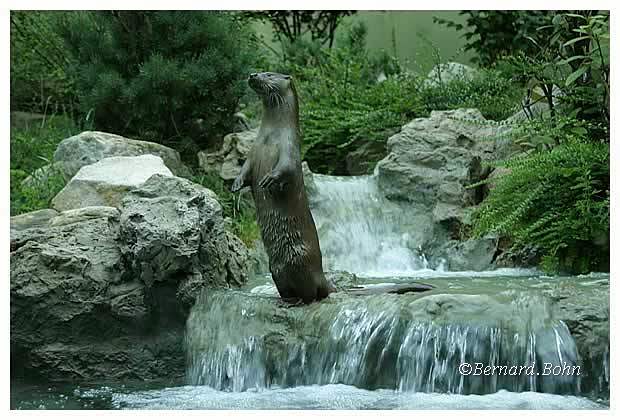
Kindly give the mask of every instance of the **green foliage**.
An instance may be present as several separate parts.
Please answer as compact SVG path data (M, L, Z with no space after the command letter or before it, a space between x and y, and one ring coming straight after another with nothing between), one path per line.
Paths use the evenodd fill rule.
M10 69L11 80L10 89L11 107L12 111L18 110L43 113L71 112L75 101L72 82L65 70L66 65L71 62L72 58L63 47L63 41L55 30L56 24L62 12L48 11L11 11L10 22L10 58L11 62Z
M30 175L34 174L36 170L50 163L59 141L78 133L78 129L68 117L52 115L43 124L21 129L12 129L10 143L11 158L10 177L11 215L15 215L44 208L49 208L51 200L65 185L64 178L58 169L51 168L45 176L40 176L33 181L22 185L22 181Z
M232 222L232 231L249 247L253 247L255 242L260 236L260 232L256 220L255 210L251 198L243 195L232 193L227 185L217 173L200 171L197 175L190 177L191 181L201 185L215 192L222 207L224 217L230 218Z
M532 103L542 100L549 106L552 115L557 113L557 105L569 110L578 118L597 122L604 126L609 124L609 15L588 12L583 14L569 13L559 13L550 15L546 25L538 28L537 37L528 39L535 50L527 55L522 54L506 58L503 67L512 74L513 79L521 82L526 89L526 97L533 99ZM536 91L541 92L540 99L536 98Z
M433 86L422 87L420 93L427 114L434 110L445 110L463 108L477 108L486 118L497 121L505 119L518 111L518 106L522 93L520 87L499 71L491 69L480 69L472 79L458 78Z
M340 46L331 50L322 50L322 54L314 56L312 66L303 60L304 56L300 54L294 62L288 61L279 65L295 76L301 102L301 121L304 138L302 146L302 156L314 171L323 173L346 174L346 155L366 142L383 142L403 124L421 111L422 105L418 95L408 95L407 92L415 92L417 80L410 77L392 77L380 83L375 80L385 59L368 56L364 46L366 31L364 26L355 26L345 34Z
M75 78L82 114L92 116L98 129L175 146L183 153L184 146L192 151L212 145L232 129L233 118L239 99L246 89L245 78L257 53L248 29L226 12L172 11L98 11L67 13L60 31L67 46L74 54L78 63L70 68L70 72Z
M466 16L466 26L449 20L433 17L434 22L445 25L458 31L465 30L464 36L467 41L464 50L472 50L478 54L472 59L484 66L490 66L503 56L521 53L528 54L535 52L535 46L530 42L531 38L537 36L536 29L548 23L553 11L529 11L463 11L459 13Z
M609 247L609 146L603 143L588 142L581 139L571 139L550 150L537 151L524 155L519 155L499 165L509 169L510 173L499 178L496 185L474 215L475 232L479 235L494 232L512 239L515 249L531 244L538 246L543 254L543 268L550 271L566 270L579 273L608 269Z

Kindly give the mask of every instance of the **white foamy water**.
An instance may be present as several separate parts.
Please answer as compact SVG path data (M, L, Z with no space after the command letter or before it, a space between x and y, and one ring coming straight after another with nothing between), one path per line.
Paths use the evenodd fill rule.
M411 233L403 232L402 227L405 223L405 219L412 216L403 213L402 209L385 199L380 193L373 176L341 177L327 176L314 174L313 178L316 186L316 193L313 197L313 213L319 235L321 248L327 270L342 270L356 273L377 274L388 276L398 276L429 268L425 257L422 253L411 250L411 243L416 241Z
M542 409L565 410L584 409L588 410L609 409L586 398L529 392L518 393L503 391L485 395L463 395L428 393L395 392L391 390L367 390L345 385L312 385L284 389L252 390L241 392L223 392L204 386L188 386L141 392L112 394L112 403L116 408L131 409L361 409L437 409L456 410L479 409Z

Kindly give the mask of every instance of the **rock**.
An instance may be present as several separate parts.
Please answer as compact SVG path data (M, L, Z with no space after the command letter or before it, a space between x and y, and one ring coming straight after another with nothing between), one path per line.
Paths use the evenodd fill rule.
M155 337L137 340L135 338L123 337L100 343L54 343L42 346L34 350L31 355L31 365L43 377L52 381L83 380L114 381L121 381L137 379L143 381L164 379L170 385L182 384L185 365L184 355L182 351L184 336L183 329L165 332Z
M188 381L194 385L207 385L216 389L240 392L252 387L276 384L295 386L315 384L338 383L369 389L393 389L441 392L490 393L503 388L513 391L531 390L526 378L522 377L515 383L515 377L481 381L477 377L464 383L457 367L465 361L492 360L497 364L527 364L531 353L538 366L546 362L557 362L559 357L571 365L577 361L576 351L568 332L558 320L552 318L548 299L534 294L517 299L504 293L489 295L442 293L439 288L425 293L385 294L358 297L346 292L333 293L328 299L309 305L286 305L271 294L260 292L217 291L205 298L201 297L193 308L187 323ZM536 385L537 391L548 392L575 391L577 381L572 378L565 382L560 378L541 378Z
M506 126L486 121L478 111L473 109L460 109L453 111L432 111L430 118L418 118L403 126L401 132L389 138L387 143L388 155L377 164L376 171L380 188L388 198L401 201L414 202L425 205L433 212L436 220L440 221L457 212L458 208L476 204L479 200L475 189L469 190L466 187L484 178L486 174L481 162L502 158L506 153L504 144L496 138L510 129Z
M153 175L142 185L129 193L122 202L121 227L121 251L126 261L130 261L132 271L139 280L150 287L156 282L164 282L173 279L183 279L178 291L179 300L188 305L192 303L198 291L205 286L239 286L247 281L249 257L247 251L237 238L225 231L221 207L212 191L182 178Z
M234 126L234 131L235 133L247 131L252 129L250 120L249 119L245 114L241 112L238 112L233 115L235 121Z
M43 209L11 217L10 220L10 229L19 231L31 228L36 227L46 226L51 219L59 214L57 210L51 209Z
M608 276L603 278L594 278L588 282L576 282L574 278L568 278L560 281L550 294L554 302L554 315L565 322L576 342L579 353L582 360L582 370L581 377L582 389L587 392L591 391L598 395L609 395L610 367L610 347L609 280Z
M93 164L82 167L78 172L60 192L52 199L52 207L60 211L90 206L107 206L118 207L122 199L127 192L143 183L154 174L172 176L172 172L165 166L163 161L160 157L152 155L143 155L132 157L115 157L105 158Z
M347 170L349 175L364 175L372 173L376 163L386 155L385 144L379 141L368 141L366 142L361 142L360 146L346 155L346 162Z
M493 268L493 263L498 244L498 239L494 237L486 237L488 238L470 239L463 241L459 241L453 240L444 245L442 250L439 255L445 260L447 265L446 269L450 271L484 271Z
M221 207L211 191L181 178L156 174L124 200L125 208L94 206L68 210L61 213L52 210L21 216L15 219L11 231L11 362L17 371L40 375L46 380L143 379L182 378L184 371L183 341L186 317L193 298L207 286L239 286L247 279L247 251L239 239L222 229Z
M122 156L127 157L144 155L148 154L158 156L163 160L165 164L175 175L186 176L190 174L189 170L181 161L179 153L173 149L156 143L131 139L109 133L94 131L86 131L61 141L54 154L54 162L62 164L68 182L83 166L95 163L105 158Z
M424 87L435 87L452 81L457 79L470 80L476 75L477 71L473 68L463 64L454 62L450 62L436 65L428 74L426 79L423 84Z
M418 118L403 126L399 133L389 138L387 143L388 155L376 165L375 172L380 191L389 199L407 206L407 213L431 214L432 220L428 228L430 233L417 245L436 260L442 257L451 262L451 269L473 269L477 267L492 268L488 265L493 259L497 250L492 248L492 244L497 245L497 241L473 241L460 245L452 241L465 239L471 224L471 210L481 202L488 190L486 185L473 188L467 187L484 179L493 171L485 163L491 161L505 159L517 151L508 135L511 129L509 125L485 120L479 111L474 109L459 109L452 111L433 111L429 118Z
M506 122L511 123L516 123L528 120L529 119L543 117L550 114L550 110L549 105L543 91L540 87L536 87L528 98L528 95L522 99L520 106L520 110L510 117L506 119ZM553 85L552 92L554 108L558 107L561 103L556 99L566 95L557 85Z
M60 337L67 340L82 339L89 337L101 339L122 331L128 332L132 328L130 322L119 323L110 306L109 286L122 283L123 269L120 250L117 243L118 233L118 222L112 217L101 217L83 222L51 227L30 229L19 232L12 239L14 246L10 261L11 271L11 345L28 350L46 344L57 342Z
M48 225L51 226L60 226L87 221L93 219L106 218L118 221L120 216L120 213L118 209L114 207L100 206L90 206L76 209L68 210L58 214L54 217L50 219Z
M240 172L241 167L246 159L249 152L258 133L258 128L236 133L227 134L224 138L222 147L219 151L211 153L204 151L198 152L199 167L206 172L216 172L225 180L234 180Z

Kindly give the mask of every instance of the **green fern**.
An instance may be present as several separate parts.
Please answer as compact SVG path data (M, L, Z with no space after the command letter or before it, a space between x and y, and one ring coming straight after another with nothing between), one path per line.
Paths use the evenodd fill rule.
M526 156L518 156L503 162L502 166L510 169L510 173L498 178L495 186L474 214L474 234L481 235L492 232L511 238L516 249L531 244L538 246L543 252L543 268L582 271L592 270L605 263L608 257L609 219L609 147L605 144L571 139L551 150L534 151Z

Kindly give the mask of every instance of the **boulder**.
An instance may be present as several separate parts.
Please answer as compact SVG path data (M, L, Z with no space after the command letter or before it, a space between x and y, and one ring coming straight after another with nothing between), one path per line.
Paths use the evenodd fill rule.
M133 321L139 323L145 311L144 301L134 308L134 319L114 312L110 300L120 297L114 295L112 286L123 284L123 267L118 242L118 211L113 215L90 219L86 221L51 227L39 227L16 232L11 239L12 247L10 262L11 283L10 287L11 303L11 346L28 350L63 339L68 340L83 339L87 337L99 339L131 330ZM119 322L119 317L125 317L125 322Z
M469 185L480 180L484 175L482 162L501 158L505 151L498 146L501 135L509 130L508 126L486 121L479 111L474 109L460 109L451 111L433 111L429 118L418 118L405 125L399 133L389 138L387 142L388 155L377 164L376 170L380 187L388 198L427 204L431 209L439 203L445 203L460 206L467 206L475 203L474 192L465 188Z
M59 214L57 210L51 209L43 209L11 217L10 220L10 229L19 231L27 229L34 227L39 227L47 225L50 219L51 219Z
M484 179L493 171L485 163L508 158L518 150L507 135L511 129L510 125L485 120L479 111L474 109L460 109L451 111L433 111L429 118L418 118L403 126L399 133L389 138L387 142L388 155L376 165L375 172L380 191L389 199L410 207L409 213L417 212L431 215L431 234L418 244L435 260L441 257L448 262L451 270L487 269L495 257L497 240L473 240L460 245L456 240L466 240L471 222L471 209L481 202L488 190L486 185L473 188L467 187Z
M385 156L386 152L384 143L379 141L368 141L359 143L361 144L354 150L348 153L346 157L346 166L349 175L364 175L372 173L373 170L376 163Z
M224 137L222 148L216 152L212 152L202 151L198 153L199 167L206 172L216 172L225 180L233 180L237 177L246 158L255 140L258 133L258 128L229 134Z
M183 341L186 317L195 296L207 286L239 286L247 279L248 252L239 239L222 229L221 207L210 190L181 178L154 175L127 197L122 207L91 206L59 212L51 210L20 216L11 221L11 360L15 371L41 375L47 380L142 379L182 378L184 371Z
M537 118L547 116L550 114L550 108L544 93L540 87L537 87L532 90L529 96L526 95L522 100L520 106L520 110L507 119L506 122L511 123L518 123L533 118ZM553 85L552 92L554 108L557 108L562 103L557 99L566 95L557 85Z
M180 278L178 297L185 304L192 304L196 294L204 285L218 286L238 286L246 283L249 260L247 251L237 238L225 231L222 209L214 192L182 178L154 175L142 185L129 193L122 202L121 226L121 252L138 280L150 287L156 282L163 282Z
M125 194L130 190L140 185L154 174L172 176L172 172L167 168L160 157L153 155L144 155L132 157L113 157L105 158L93 164L82 167L78 172L69 182L52 200L52 208L61 211L90 206L107 206L118 207Z
M435 87L452 81L457 79L470 80L476 75L477 71L472 67L456 62L450 62L446 63L435 65L428 74L426 79L423 84L424 87Z
M438 254L445 260L445 269L452 271L482 271L492 269L495 255L498 245L498 239L495 237L488 237L484 238L468 239L464 241L453 240L444 245Z
M114 134L96 131L86 131L63 140L58 146L54 154L54 163L60 163L63 167L67 181L73 177L83 166L95 163L105 158L123 156L128 157L148 154L158 156L163 160L165 164L176 176L188 176L190 171L181 161L179 153L173 149L156 143L131 139Z
M592 392L597 395L609 396L610 366L610 342L609 279L608 275L603 278L599 275L593 275L591 281L577 281L573 278L567 278L557 282L557 286L550 291L549 295L554 303L554 313L557 318L563 320L566 324L576 342L579 353L582 360L582 368L581 381L583 390Z

